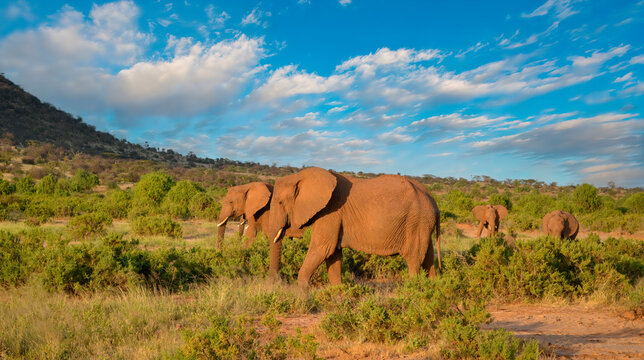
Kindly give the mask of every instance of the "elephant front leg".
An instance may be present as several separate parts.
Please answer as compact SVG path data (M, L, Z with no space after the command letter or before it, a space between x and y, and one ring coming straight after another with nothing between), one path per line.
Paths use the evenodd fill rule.
M477 238L480 238L481 236L482 231L485 226L485 223L484 222L480 222L478 228L477 234Z
M253 221L249 220L247 228L245 230L244 235L246 236L245 247L248 247L254 243L256 237L257 231L257 229L255 221Z
M340 219L332 214L319 218L313 226L310 246L302 266L298 274L298 285L301 287L308 287L311 277L324 260L329 259L329 263L332 267L333 276L337 278L332 279L341 283L341 277L338 277L338 269L341 265L341 251L339 255L334 254L340 249L336 248L339 237L340 229ZM330 270L329 276L332 275Z

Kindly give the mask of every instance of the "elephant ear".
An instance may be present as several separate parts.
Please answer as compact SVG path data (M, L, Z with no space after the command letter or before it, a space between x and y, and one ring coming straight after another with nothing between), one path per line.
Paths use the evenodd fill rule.
M245 204L244 213L248 216L254 216L257 212L263 208L269 203L271 196L271 192L265 183L256 182L250 184L246 193L246 200Z
M499 219L502 219L508 215L508 211L506 207L502 205L493 205L493 206L497 212L498 216L499 214Z
M300 228L305 224L326 206L330 200L337 183L336 177L328 171L320 168L309 168L300 172L300 176L295 188L295 199L293 211L292 224L294 228Z
M485 214L487 206L488 205L477 205L479 206L474 207L472 211L475 218L480 221L486 221Z

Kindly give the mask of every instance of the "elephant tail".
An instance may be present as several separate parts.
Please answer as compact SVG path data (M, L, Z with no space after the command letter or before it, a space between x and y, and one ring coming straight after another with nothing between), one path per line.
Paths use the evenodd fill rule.
M440 216L435 226L436 230L437 246L437 250L438 260L439 270L442 271L441 257L440 242Z

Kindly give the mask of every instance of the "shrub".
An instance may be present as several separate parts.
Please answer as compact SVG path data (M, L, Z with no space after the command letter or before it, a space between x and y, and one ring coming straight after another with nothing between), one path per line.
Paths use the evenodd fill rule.
M44 176L38 183L35 187L35 189L36 193L41 194L45 194L49 195L54 194L55 190L56 190L57 180L53 175L49 174L49 175Z
M471 218L471 211L474 205L474 202L470 196L459 190L451 190L445 195L437 199L439 203L439 207L442 213L444 212L454 214L458 217L463 218Z
M205 191L197 184L188 180L183 180L176 183L168 192L164 199L163 206L167 213L174 217L179 218L186 219L192 216L189 205L194 196Z
M110 216L119 219L126 218L132 206L132 203L130 193L119 189L115 189L107 192L101 204L100 208Z
M0 179L0 195L8 195L13 193L16 192L16 188L15 184L3 179Z
M175 184L174 180L169 176L163 172L152 172L142 176L140 181L133 187L133 197L138 200L142 200L144 202L150 202L155 205L159 205L166 195Z
M624 205L628 210L629 213L644 214L644 192L639 192L630 196L624 201ZM0 189L0 193L2 192Z
M272 317L265 316L263 321L269 328L269 340L265 343L260 342L257 330L251 326L252 322L244 317L232 319L221 315L215 315L210 318L211 327L198 333L187 333L184 345L181 352L177 354L177 358L184 359L282 359L293 358L316 359L317 344L314 337L310 335L303 336L299 330L295 336L283 336L278 334L280 323Z
M490 197L489 203L495 205L501 205L505 206L508 210L511 210L513 205L512 202L510 194L506 192L502 193L504 194L492 194Z
M183 235L181 226L179 223L175 222L168 218L156 216L143 216L132 219L131 226L134 233L140 235L162 235L180 239Z
M99 179L97 175L88 172L82 169L76 171L74 175L70 181L70 187L72 191L79 192L90 190L95 186L99 184Z
M204 192L199 192L193 196L190 200L189 205L189 210L191 215L199 218L210 220L214 220L218 218L221 208L221 204L215 201L211 196Z
M74 238L80 238L84 239L106 234L105 227L112 224L112 218L106 214L101 212L97 212L95 213L89 213L73 217L67 225L67 229Z
M589 184L584 184L577 186L573 194L573 199L576 207L582 212L591 212L597 210L601 205L601 201L598 195L597 190L595 187Z
M27 175L17 180L15 185L16 187L16 192L20 193L21 194L30 194L34 192L35 190L35 182L31 176Z

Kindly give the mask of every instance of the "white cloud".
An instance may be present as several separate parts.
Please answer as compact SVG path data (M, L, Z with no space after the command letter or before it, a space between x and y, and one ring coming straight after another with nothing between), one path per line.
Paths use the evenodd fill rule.
M398 127L390 131L385 132L377 136L377 139L391 145L396 144L411 142L415 140L413 137L404 133L406 129L403 127Z
M373 76L378 69L390 67L405 67L411 64L436 59L441 60L447 55L439 50L431 49L418 51L413 49L402 48L397 50L391 50L387 48L381 48L375 52L367 55L354 57L345 61L335 69L339 71L348 70L352 70L364 76Z
M615 26L621 26L626 25L633 22L635 20L632 18L627 18L615 24Z
M631 64L644 64L644 55L639 55L631 58L629 62Z
M10 20L23 19L27 21L34 21L35 17L28 2L24 0L19 0L9 4L3 11L4 17Z
M107 72L106 67L129 65L144 52L145 47L151 40L150 36L139 31L137 23L139 9L130 1L121 1L102 5L93 5L88 18L69 6L65 6L47 22L33 29L15 31L0 40L0 67L14 80L40 97L72 111L105 109L105 91L110 81L110 76Z
M485 43L479 42L478 43L468 48L467 50L463 51L459 51L459 52L455 57L461 58L465 56L467 54L471 52L477 52L483 48L489 45L489 43Z
M319 127L325 125L326 121L319 119L319 112L309 112L303 116L291 118L278 123L272 129L277 129L310 128Z
M598 67L607 61L615 57L621 57L630 49L630 45L622 45L622 46L611 48L608 52L603 52L595 51L590 57L578 56L573 56L567 58L573 62L572 66L577 69L584 68Z
M218 150L222 155L234 158L246 158L255 161L267 161L284 160L296 161L300 164L313 165L331 168L336 168L340 166L371 166L380 164L379 153L372 149L371 142L363 139L350 138L342 137L340 134L322 131L309 130L292 136L248 136L241 138L228 135L220 137L218 141Z
M245 26L245 25L254 24L265 28L268 24L266 20L263 20L267 17L271 17L271 13L267 11L263 11L256 7L242 19L241 24Z
M633 77L633 72L630 72L622 76L615 79L614 82L614 83L625 82L631 80Z
M562 20L579 12L572 9L572 4L576 1L572 0L548 0L530 13L526 14L522 14L522 17L528 18L533 17L543 16L548 14L552 12L552 14L556 19Z
M352 81L351 77L344 75L334 75L329 77L325 77L303 71L298 71L297 66L289 65L280 68L274 71L266 82L258 88L253 91L249 96L252 101L256 100L262 103L273 103L278 100L298 95L321 94L339 90L347 87Z
M219 28L223 27L226 21L230 19L230 15L226 11L216 12L214 5L210 4L205 8L205 10L208 18L208 22L211 28Z
M351 4L352 0L339 0L339 4L343 6L347 6L347 5Z
M242 35L235 39L222 41L209 46L198 43L191 46L187 52L181 52L171 59L153 62L140 62L120 72L115 76L109 95L110 103L119 111L131 114L151 114L169 116L189 116L208 110L229 106L241 93L242 88L251 80L259 69L258 62L264 55L263 40Z
M473 116L471 115L465 115L458 113L452 113L452 114L432 116L413 122L409 125L410 128L427 129L464 129L482 127L500 123L510 117L505 116L495 117L490 117L486 115Z
M483 135L483 133L479 131L475 131L477 132L466 133L468 134L463 134L448 138L445 138L435 142L432 143L434 144L441 144L464 140L470 138L475 137L479 137Z
M346 111L348 109L348 105L343 105L345 106L336 106L328 110L327 113L330 114L342 112Z

